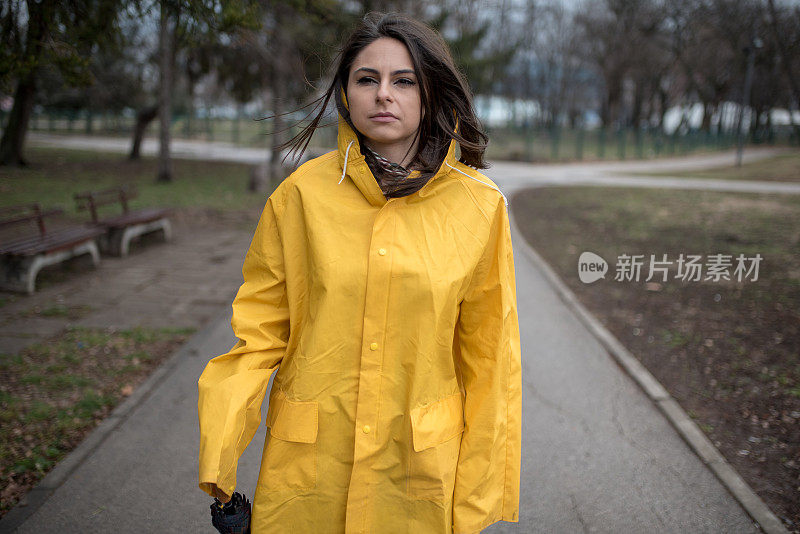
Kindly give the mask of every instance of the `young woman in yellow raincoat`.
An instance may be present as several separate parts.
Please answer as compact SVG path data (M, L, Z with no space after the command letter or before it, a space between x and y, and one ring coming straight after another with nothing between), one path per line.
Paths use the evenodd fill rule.
M233 302L232 329L239 340L229 352L211 359L198 381L200 434L199 487L226 502L236 487L237 461L261 424L260 409L271 375L276 372L268 403L267 433L253 505L251 529L254 534L413 533L418 534L475 533L497 521L518 522L521 455L521 358L512 249L506 199L494 183L480 172L487 140L474 113L469 87L440 35L424 24L399 14L368 14L342 48L332 84L322 98L322 111L294 141L296 147L314 132L332 95L339 114L338 149L301 165L268 198L243 264L243 282Z

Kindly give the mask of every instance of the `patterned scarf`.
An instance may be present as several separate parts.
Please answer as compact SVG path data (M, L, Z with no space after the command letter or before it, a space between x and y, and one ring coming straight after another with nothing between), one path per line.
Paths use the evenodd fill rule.
M368 146L364 145L365 150L369 155L365 154L365 160L376 179L381 190L386 195L395 190L412 171L381 156L369 148Z

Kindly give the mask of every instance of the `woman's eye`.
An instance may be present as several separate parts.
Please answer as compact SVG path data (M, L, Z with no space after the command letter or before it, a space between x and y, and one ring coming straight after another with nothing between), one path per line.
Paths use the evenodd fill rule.
M368 76L364 76L366 77L359 78L356 83L362 85L373 83L377 83L377 80ZM408 78L400 78L395 82L403 85L412 86L416 84L416 82Z

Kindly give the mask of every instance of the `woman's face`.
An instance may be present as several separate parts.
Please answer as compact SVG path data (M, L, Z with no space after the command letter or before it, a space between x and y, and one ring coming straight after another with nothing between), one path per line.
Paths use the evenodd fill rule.
M365 47L355 58L350 70L346 91L350 114L354 125L370 142L370 147L385 154L397 153L404 154L412 144L422 116L420 89L410 54L403 43L393 38L381 37ZM413 157L415 149L409 155Z

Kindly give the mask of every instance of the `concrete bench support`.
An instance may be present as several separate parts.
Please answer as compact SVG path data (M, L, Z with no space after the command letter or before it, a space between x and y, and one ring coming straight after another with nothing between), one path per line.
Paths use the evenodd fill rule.
M115 256L126 257L129 252L131 240L138 236L161 230L165 241L170 241L172 238L172 233L171 224L168 218L164 217L150 222L131 225L123 228L115 229L111 230L100 239L101 249L104 253Z
M92 262L95 267L99 264L100 256L97 245L93 240L76 245L69 249L46 253L41 253L33 256L20 258L12 257L3 257L2 262L2 270L3 274L2 287L9 290L31 294L35 293L35 281L40 270L47 266L63 262L68 259L86 254L91 254Z

